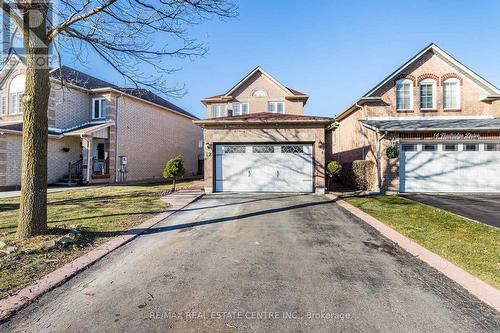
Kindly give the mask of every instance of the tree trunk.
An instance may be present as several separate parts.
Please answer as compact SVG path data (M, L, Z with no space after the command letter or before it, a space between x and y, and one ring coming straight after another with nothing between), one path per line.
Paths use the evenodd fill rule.
M173 187L172 192L175 192L176 190L176 180L177 179L173 178Z
M22 101L23 115L21 192L17 236L22 239L45 233L47 229L47 157L48 135L48 117L47 113L50 88L48 61L48 43L46 26L47 10L47 4L43 1L25 4L22 9L24 25L23 34L26 59L26 86Z

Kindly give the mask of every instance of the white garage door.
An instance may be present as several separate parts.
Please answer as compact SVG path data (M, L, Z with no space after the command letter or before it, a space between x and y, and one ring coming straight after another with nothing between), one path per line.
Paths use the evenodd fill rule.
M402 143L400 151L400 192L500 192L500 143L420 143L416 144Z
M313 167L312 144L241 144L239 145L216 145L215 171L215 191L220 192L224 191L247 192L313 192Z

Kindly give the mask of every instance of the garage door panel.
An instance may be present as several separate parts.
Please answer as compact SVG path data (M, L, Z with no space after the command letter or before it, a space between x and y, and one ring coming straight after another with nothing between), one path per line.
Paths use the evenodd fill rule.
M216 191L261 192L313 192L313 174L312 145L308 144L302 145L278 144L269 145L259 144L249 145L216 145L216 160L215 185Z
M443 143L438 145L438 150L430 152L426 151L422 151L422 145L419 144L417 151L405 151L405 149L401 149L400 160L401 165L400 184L402 192L500 192L500 151L485 151L482 143L477 146L477 151L464 151L464 144L457 144L457 151L445 151Z

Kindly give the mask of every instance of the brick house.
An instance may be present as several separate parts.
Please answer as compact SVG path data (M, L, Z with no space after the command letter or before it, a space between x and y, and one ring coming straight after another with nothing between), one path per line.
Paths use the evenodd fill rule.
M325 128L333 122L332 118L304 116L304 106L308 99L307 95L296 90L286 87L261 68L257 67L225 93L203 99L202 103L206 106L208 119L193 121L204 129L204 171L206 192L244 191L253 192L310 192L325 193Z
M336 126L327 132L327 159L348 163L357 160L373 160L377 165L378 188L406 192L500 192L500 90L434 44L430 44L336 117ZM386 153L389 146L396 147L398 155L390 159Z
M67 179L71 172L72 180L81 178L85 183L108 182L117 182L161 178L164 163L176 154L181 154L184 158L188 175L198 173L200 151L198 147L203 132L191 122L197 118L185 110L146 90L119 87L63 65L60 70L56 68L50 72L51 84L48 113L49 122L48 169L48 184L56 183ZM0 188L16 187L20 184L22 117L21 99L24 88L25 67L21 58L14 55L0 71ZM60 86L62 77L65 86Z

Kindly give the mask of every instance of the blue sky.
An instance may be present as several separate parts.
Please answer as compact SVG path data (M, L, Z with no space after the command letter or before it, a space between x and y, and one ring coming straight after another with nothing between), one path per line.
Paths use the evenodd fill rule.
M463 63L495 85L500 87L500 44L497 37L500 30L500 0L423 0L413 1L381 0L373 1L359 0L325 1L245 0L239 2L239 18L224 22L216 19L191 29L191 33L209 46L209 53L201 59L173 61L174 66L182 65L182 70L170 77L172 85L185 83L188 93L180 99L169 99L199 117L206 117L201 98L225 92L259 64L283 84L309 94L310 98L305 110L306 115L334 116L432 41ZM98 60L85 64L72 64L70 58L65 57L66 64L117 84L122 83L119 75L109 73L110 69Z

